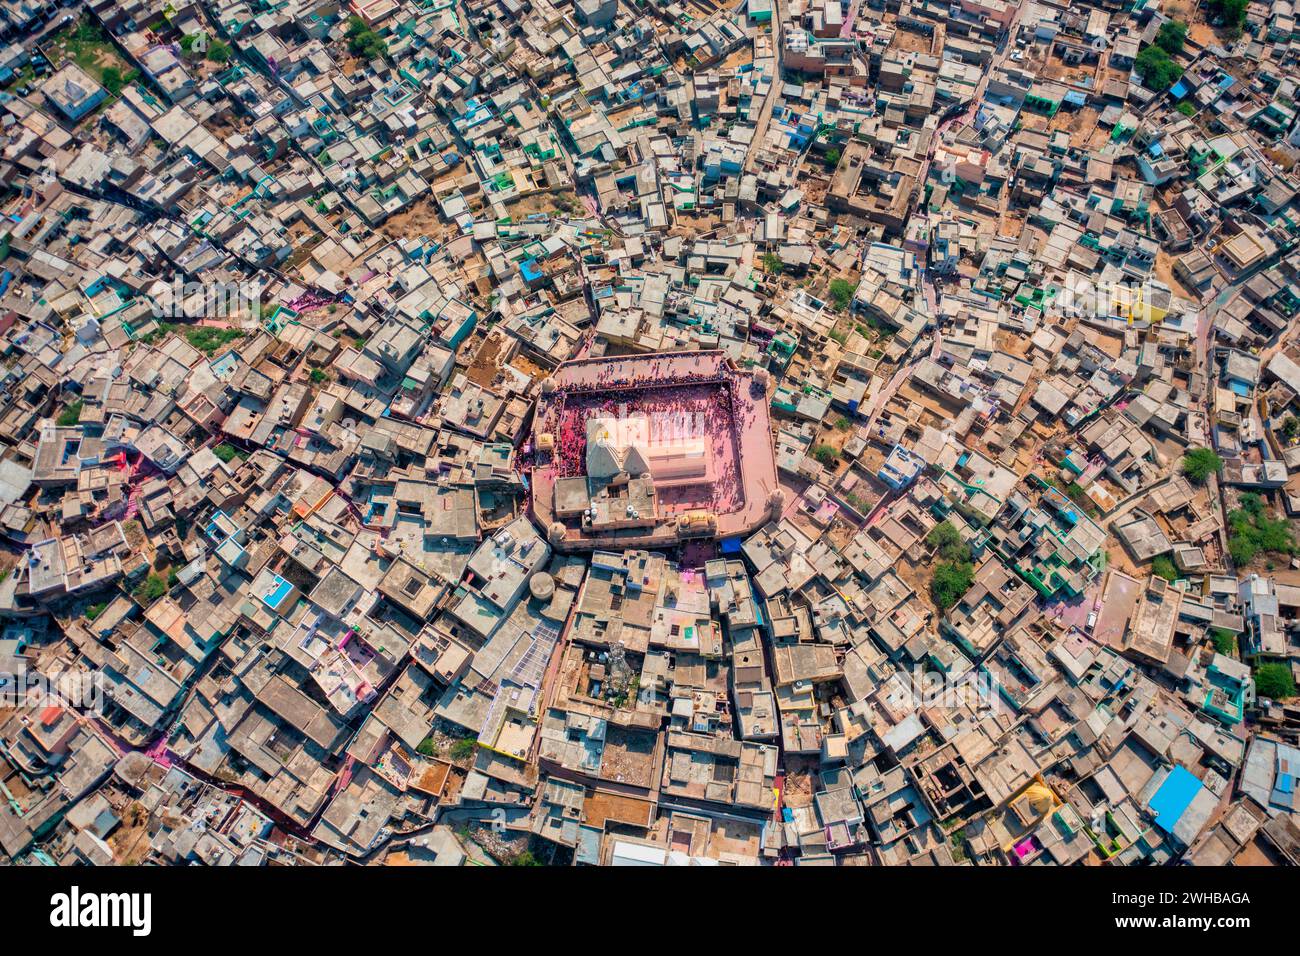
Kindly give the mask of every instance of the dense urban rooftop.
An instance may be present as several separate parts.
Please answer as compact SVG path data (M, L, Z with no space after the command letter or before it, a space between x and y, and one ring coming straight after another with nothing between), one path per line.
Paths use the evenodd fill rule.
M670 0L228 0L0 0L0 825L0 857L22 864L1072 865L1295 864L1300 858L1300 546L1293 522L1300 513L1300 32L1292 3L1237 0Z

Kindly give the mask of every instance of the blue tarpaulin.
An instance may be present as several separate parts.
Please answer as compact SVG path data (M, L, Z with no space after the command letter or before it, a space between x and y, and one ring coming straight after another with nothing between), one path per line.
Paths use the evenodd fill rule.
M543 273L536 260L532 258L524 259L520 264L520 270L525 281L531 282L542 278Z
M1177 823L1199 792L1203 785L1195 776L1181 766L1175 766L1149 802L1149 807L1156 815L1156 824L1166 832L1172 833Z

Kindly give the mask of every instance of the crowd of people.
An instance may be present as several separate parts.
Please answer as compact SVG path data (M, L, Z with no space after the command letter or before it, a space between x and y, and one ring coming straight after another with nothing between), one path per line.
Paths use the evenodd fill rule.
M571 394L609 389L635 389L649 387L685 386L727 381L714 369L698 372L663 374L676 361L672 359L655 359L645 374L631 375L618 374L618 368L613 364L597 373L594 382L578 382L557 386L559 392Z

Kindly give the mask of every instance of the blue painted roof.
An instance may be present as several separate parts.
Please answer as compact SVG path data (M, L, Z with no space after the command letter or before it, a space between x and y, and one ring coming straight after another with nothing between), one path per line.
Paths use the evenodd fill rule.
M1203 785L1195 776L1181 766L1176 766L1161 785L1150 801L1149 808L1156 813L1156 823L1161 829L1171 833L1184 812L1199 792Z

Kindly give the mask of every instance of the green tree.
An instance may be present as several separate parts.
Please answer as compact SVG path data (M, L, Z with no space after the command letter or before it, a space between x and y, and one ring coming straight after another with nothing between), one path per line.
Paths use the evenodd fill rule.
M1176 108L1183 116L1191 117L1196 114L1196 108L1190 101L1182 101Z
M825 166L832 171L836 168L841 157L841 151L837 148L833 147L825 153L824 160Z
M1258 665L1253 672L1257 695L1275 700L1283 700L1296 696L1296 688L1290 666L1281 662L1266 662Z
M1066 495L1073 501L1085 510L1091 513L1095 511L1095 507L1084 488L1076 482L1071 482L1065 489Z
M1155 39L1155 44L1167 53L1170 57L1174 57L1182 51L1188 30L1187 24L1181 21L1171 20L1162 24Z
M346 34L348 38L350 51L355 55L368 60L387 56L387 42L369 27L361 17L354 15L349 18Z
M468 759L474 755L477 747L477 741L471 737L467 737L458 740L453 744L450 750L450 754L453 760L463 760Z
M830 298L835 309L842 312L853 299L856 288L854 283L846 279L838 278L831 281L829 288Z
M937 552L942 559L951 563L970 563L970 550L957 528L949 520L944 520L935 525L928 534L926 540L928 545Z
M219 328L207 326L197 326L185 329L184 336L190 345L210 356L219 349L244 336L246 332L237 328Z
M1297 552L1293 529L1289 520L1282 518L1274 518L1265 509L1263 500L1258 494L1246 493L1241 496L1241 506L1228 514L1229 552L1235 564L1245 567L1260 553L1291 555Z
M222 40L210 40L206 54L207 59L217 64L225 64L231 59L232 51L230 46Z
M1284 421L1281 427L1281 431L1284 437L1288 440L1293 440L1300 431L1300 420L1293 416L1288 416Z
M214 455L224 462L228 463L235 459L238 453L235 447L227 443L221 443L213 448Z
M116 96L120 94L125 84L125 79L120 69L113 67L105 67L101 73L101 84L110 96Z
M866 316L864 320L865 324L860 324L857 326L859 333L866 337L872 332L883 338L888 338L894 336L898 330L886 324L874 316Z
M972 585L974 577L974 568L968 563L960 563L944 562L937 565L934 570L930 587L931 596L937 606L942 610L946 610L954 606Z
M1238 537L1230 537L1228 547L1229 553L1235 565L1243 567L1249 564L1259 551L1249 540Z
M960 863L967 858L966 843L966 836L964 827L952 833L949 837L949 841L953 858L956 862Z
M1146 86L1153 91L1162 92L1170 88L1182 75L1183 69L1171 59L1169 55L1163 48L1154 45L1144 48L1135 59L1135 70Z
M94 20L88 12L83 12L82 16L72 33L72 39L81 44L101 43L106 39L102 28L98 22Z
M1203 484L1211 473L1216 473L1222 468L1222 460L1211 448L1199 447L1188 451L1183 457L1182 468L1184 475L1195 484Z
M765 270L770 274L779 275L783 270L783 263L779 256L772 252L768 252L763 255L761 260Z
M1210 0L1209 7L1222 18L1224 26L1231 37L1239 36L1244 27L1249 0Z
M160 575L151 572L146 579L135 589L134 595L138 602L147 606L163 596L167 590L166 580Z
M1215 627L1210 630L1211 638L1217 652L1224 655L1231 655L1235 647L1236 642L1235 635L1230 631L1223 628Z
M1161 577L1170 582L1176 581L1179 577L1179 573L1174 563L1168 555L1161 554L1155 557L1152 563L1152 571L1153 575Z
M170 334L177 329L175 323L161 322L156 322L154 329L150 332L140 337L140 341L152 345L162 341Z
M78 424L84 404L82 400L78 399L66 405L56 419L56 424L61 427L71 427Z
M839 453L833 446L826 444L819 444L813 448L812 455L816 461L826 467L830 467L834 465L838 462Z

